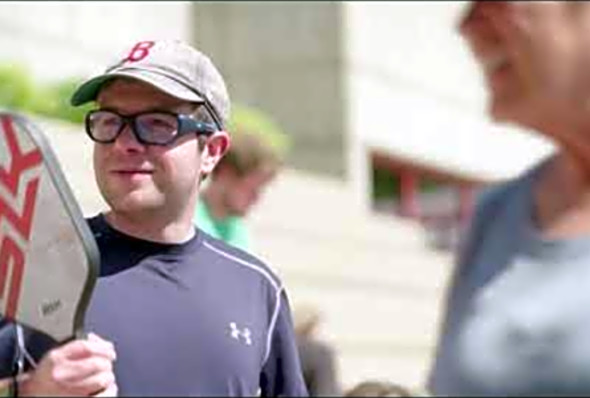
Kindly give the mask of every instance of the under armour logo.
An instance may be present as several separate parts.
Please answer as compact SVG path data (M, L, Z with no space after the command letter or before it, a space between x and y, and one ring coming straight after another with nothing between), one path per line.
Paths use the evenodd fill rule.
M249 328L243 328L243 330L240 330L235 322L230 322L229 324L231 337L239 341L243 338L244 343L247 345L252 345L251 334L251 332Z

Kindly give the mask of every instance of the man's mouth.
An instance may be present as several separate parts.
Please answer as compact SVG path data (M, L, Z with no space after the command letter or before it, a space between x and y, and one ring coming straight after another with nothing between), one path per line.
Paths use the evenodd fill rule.
M149 175L153 174L153 170L139 169L116 169L111 171L113 174L126 175Z

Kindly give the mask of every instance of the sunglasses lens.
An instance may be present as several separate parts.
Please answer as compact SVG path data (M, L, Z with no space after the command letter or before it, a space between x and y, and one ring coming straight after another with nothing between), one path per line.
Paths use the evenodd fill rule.
M154 144L167 144L175 139L179 132L179 125L178 118L174 115L163 113L149 113L136 116L135 123L136 131L144 142Z
M121 129L123 122L119 115L108 111L94 111L96 112L91 112L87 115L86 122L87 132L93 140L100 142L109 142L115 139Z

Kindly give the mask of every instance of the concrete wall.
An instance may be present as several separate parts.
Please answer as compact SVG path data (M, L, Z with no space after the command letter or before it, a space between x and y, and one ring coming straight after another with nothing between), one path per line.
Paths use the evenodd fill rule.
M124 49L137 40L149 38L170 38L187 39L190 19L189 2L134 2L128 1L106 2L83 2L75 1L67 2L43 1L41 2L0 2L0 62L20 63L30 68L37 78L44 80L57 79L76 75L86 76L101 72L117 52Z
M228 82L230 93L234 101L256 106L268 112L290 133L294 140L294 149L288 163L297 168L341 177L345 169L345 138L342 65L340 56L342 47L341 22L342 3L336 2L195 2L194 7L193 41L213 58Z
M493 125L486 115L486 93L482 77L457 29L457 24L466 8L466 2L428 2L401 1L397 2L344 2L344 49L346 85L346 123L350 150L347 154L347 168L350 182L354 185L361 206L367 207L368 153L373 147L388 152L397 158L472 178L494 180L512 177L551 152L553 148L549 142L534 136L527 131L513 127Z
M101 71L114 55L136 40L159 37L184 39L195 42L214 59L226 77L233 100L260 107L274 116L293 136L295 147L288 163L298 168L346 178L357 187L359 198L366 192L366 154L371 147L385 148L398 156L429 163L437 167L502 178L520 171L550 150L547 144L513 128L492 127L484 114L485 96L481 77L455 27L465 2L156 2L50 2L0 2L0 62L18 62L27 65L40 79L52 79L75 75L87 76Z
M521 129L492 125L486 114L486 95L482 77L456 27L467 2L199 2L194 4L193 38L195 43L212 56L228 80L233 100L257 106L271 113L294 137L295 147L289 162L294 167L318 173L343 177L354 186L358 206L368 210L368 154L373 147L387 151L396 157L470 178L495 180L512 177L552 151L553 145Z

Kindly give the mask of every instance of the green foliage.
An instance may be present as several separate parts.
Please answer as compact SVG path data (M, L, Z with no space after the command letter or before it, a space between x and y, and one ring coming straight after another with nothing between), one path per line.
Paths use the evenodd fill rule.
M72 107L69 102L72 93L82 80L72 78L44 85L34 82L28 70L20 65L0 65L0 107L32 113L82 124L85 114L92 105L77 107Z
M83 123L86 112L94 107L92 103L81 106L75 107L70 104L70 98L74 91L80 84L82 80L74 79L67 79L50 85L46 87L40 101L40 107L37 112L47 116L65 120L76 123Z
M0 65L0 106L10 109L25 109L29 108L34 96L34 86L27 70L21 66L13 65Z

